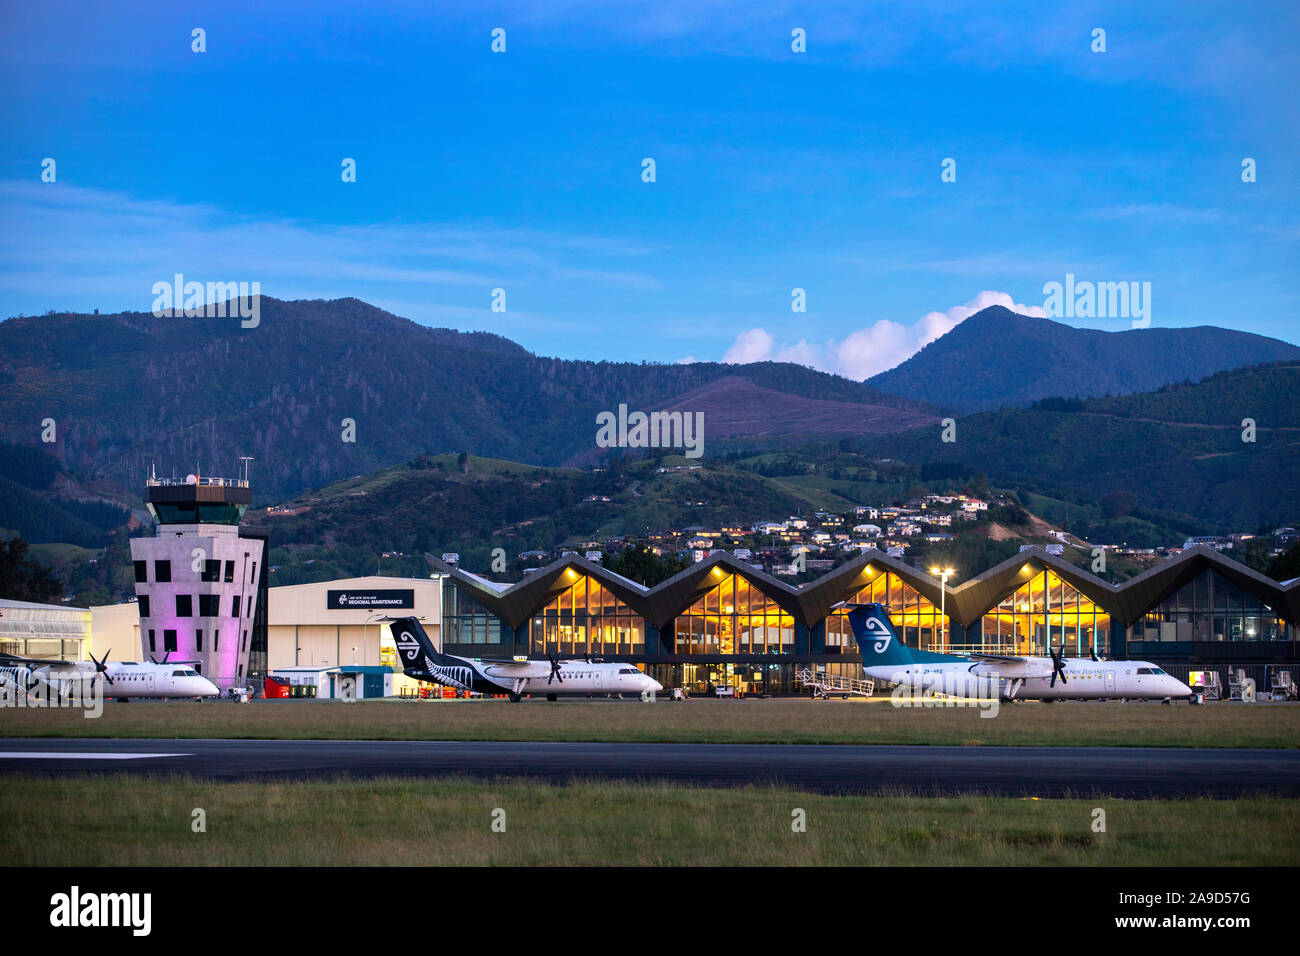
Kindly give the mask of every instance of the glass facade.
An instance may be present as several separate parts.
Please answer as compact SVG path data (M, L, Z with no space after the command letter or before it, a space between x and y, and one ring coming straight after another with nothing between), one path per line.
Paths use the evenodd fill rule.
M719 661L710 663L650 664L642 668L667 689L680 688L693 695L707 695L717 687L731 687L738 695L792 694L801 692L795 675L804 665L771 663L766 661L754 662L728 662ZM857 664L857 672L854 676L861 676L861 665ZM828 665L829 669L841 665Z
M894 627L907 646L942 652L945 632L939 608L893 572L880 572L869 566L863 571L867 581L856 593L846 600L851 604L878 603L887 606ZM857 654L856 642L848 620L848 608L839 608L827 618L825 643L828 649L838 647L843 654Z
M717 583L701 598L674 620L674 653L682 655L754 655L792 653L794 648L795 619L741 575L719 573Z
M1176 592L1154 607L1131 627L1133 641L1171 642L1278 641L1289 640L1286 623L1276 612L1217 572L1207 568Z
M561 656L624 655L644 653L645 625L642 618L619 600L597 580L587 575L578 574L571 569L565 572L566 580L574 581L530 620L529 653Z
M443 585L443 616L441 637L444 646L456 644L490 644L513 643L513 635L496 616L488 611L447 577Z
M1028 579L983 616L981 624L982 643L972 649L992 653L1046 655L1048 648L1057 649L1064 647L1065 656L1086 656L1091 646L1099 656L1109 654L1110 616L1084 594L1050 570L1045 569L1031 574Z
M565 658L600 657L629 659L666 686L704 695L725 687L743 695L807 693L799 675L805 669L856 679L863 674L846 607L835 609L822 621L803 622L742 572L719 563L696 581L696 599L661 628L642 617L635 597L628 606L607 588L598 573L588 574L579 566L563 568L546 593L534 592L542 604L527 620L527 641L487 608L499 606L492 595L451 577L444 581L442 639L447 652L473 657L507 653ZM909 583L905 576L882 561L866 565L853 580L833 583L836 598L847 590L846 604L878 603L886 607L902 641L909 647L938 652L1042 655L1060 649L1069 657L1132 655L1109 612L1043 562L1026 556L1014 578L998 577L1010 591L968 625L945 619L936 600ZM1128 642L1143 648L1137 656L1152 660L1177 657L1189 654L1193 642L1271 642L1275 650L1258 647L1248 659L1292 658L1295 649L1279 647L1296 636L1281 614L1209 567L1128 626ZM960 592L962 599L988 601L998 596L981 583L975 594ZM963 604L948 594L949 612ZM501 613L516 613L506 601Z
M245 504L184 502L170 503L148 502L147 507L156 522L160 524L199 524L204 523L238 525L247 507Z

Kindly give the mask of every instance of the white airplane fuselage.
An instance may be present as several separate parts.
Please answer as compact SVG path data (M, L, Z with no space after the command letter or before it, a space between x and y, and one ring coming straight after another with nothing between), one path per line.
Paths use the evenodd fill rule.
M1147 699L1188 698L1193 692L1186 684L1149 662L1127 660L1095 661L1089 658L1064 658L1064 680L1058 675L1054 687L1051 681L1053 666L1050 658L1026 658L1024 663L967 660L952 662L923 662L865 667L866 673L873 678L907 686L918 692L960 697L990 697L994 694L1003 699Z
M537 673L521 677L515 675L518 669L511 666L477 662L486 678L496 684L505 692L523 695L587 695L656 693L663 689L661 684L634 666L627 664L567 660L558 662L559 675L552 680L550 663L537 661Z
M195 698L220 696L220 691L213 683L185 664L169 664L118 662L108 662L104 673L98 673L92 663L79 662L65 666L3 667L5 681L30 692L34 681L49 687L51 691L81 695L93 693L96 683L100 684L104 699L124 700L135 698ZM112 684L105 680L105 675L112 678Z

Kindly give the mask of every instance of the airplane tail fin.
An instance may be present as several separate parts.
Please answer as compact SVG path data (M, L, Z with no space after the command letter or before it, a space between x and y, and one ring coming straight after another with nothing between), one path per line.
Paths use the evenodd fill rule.
M417 677L430 675L439 664L444 663L443 657L435 648L419 620L413 617L393 619L390 623L391 632L405 673Z
M914 662L910 651L896 634L886 608L878 603L852 606L848 616L862 659L864 667L888 666L892 665L903 667L910 665Z

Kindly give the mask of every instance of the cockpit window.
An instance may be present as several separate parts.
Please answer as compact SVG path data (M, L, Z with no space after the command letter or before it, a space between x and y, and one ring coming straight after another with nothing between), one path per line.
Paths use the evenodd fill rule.
M640 673L639 669L633 668L621 668L618 673L621 675L636 675Z

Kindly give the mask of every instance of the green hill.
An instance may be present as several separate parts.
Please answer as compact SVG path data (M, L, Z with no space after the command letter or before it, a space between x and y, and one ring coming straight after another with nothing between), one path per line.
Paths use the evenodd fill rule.
M1170 386L1149 394L1081 400L1043 400L1038 407L981 412L956 421L956 442L943 443L938 426L867 442L872 451L918 463L958 463L987 473L990 479L1069 499L1080 492L1106 503L1114 518L1146 509L1181 517L1210 531L1249 530L1296 520L1296 489L1300 487L1300 364L1283 363L1219 373L1194 384ZM1243 441L1244 420L1255 422L1254 442Z
M284 516L253 511L249 517L271 532L277 585L373 571L378 566L389 572L421 573L423 552L458 551L467 567L488 569L492 549L504 548L513 567L518 554L607 535L639 534L664 528L752 521L808 508L807 502L777 490L762 479L718 463L679 473L657 473L657 460L647 460L598 472L528 466L471 456L462 467L456 455L420 456L403 465L307 493L287 504L308 511ZM403 551L404 556L377 560L383 551Z
M810 428L827 433L883 432L934 420L921 403L884 394L866 385L792 364L660 364L572 361L535 356L501 336L427 328L354 299L285 302L262 296L260 325L244 330L236 318L156 318L150 314L84 315L60 314L10 319L0 324L0 440L31 443L34 424L50 416L58 423L57 453L64 468L80 477L102 476L127 489L137 489L154 462L161 472L231 474L240 455L254 456L254 489L259 501L272 501L356 474L369 473L422 453L466 451L549 465L588 461L596 449L596 414L626 405L632 410L668 407L681 398L708 404L711 441L720 421L751 418L755 394L773 410L789 405L810 410L783 418L771 433L803 436ZM353 441L345 440L345 419L355 423Z

